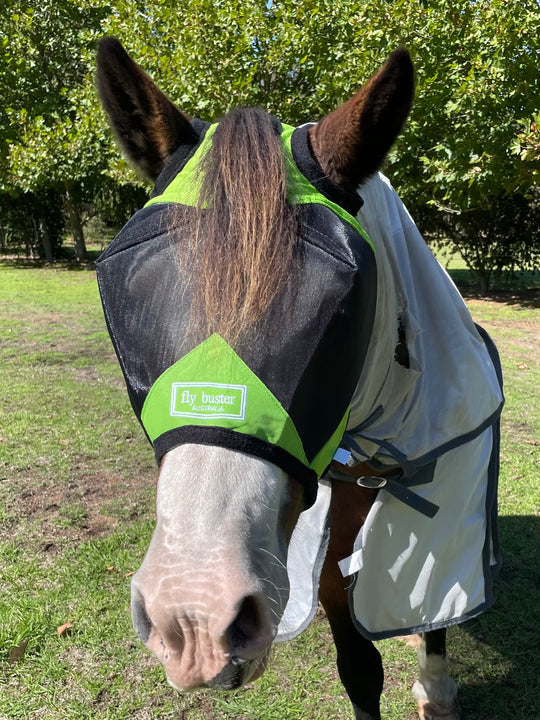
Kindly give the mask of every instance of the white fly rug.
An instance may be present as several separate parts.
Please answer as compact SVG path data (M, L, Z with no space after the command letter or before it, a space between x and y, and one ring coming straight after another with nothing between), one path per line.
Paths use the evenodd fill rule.
M339 564L344 576L351 576L350 605L354 621L361 633L373 639L428 630L461 622L483 611L491 602L491 574L497 562L496 522L497 438L495 427L504 401L494 364L456 287L428 249L415 224L386 177L378 173L359 189L365 204L357 217L375 244L378 278L377 305L371 343L352 402L348 430L356 444L355 455L358 460L372 459L379 463L402 466L410 479L423 468L422 484L414 485L411 490L439 506L438 514L430 519L381 489L349 556ZM292 592L276 640L288 640L303 631L311 621L317 608L319 578L327 547L331 483L321 481L316 505L302 514L289 548L288 569ZM409 356L408 368L398 363L394 357L401 325Z

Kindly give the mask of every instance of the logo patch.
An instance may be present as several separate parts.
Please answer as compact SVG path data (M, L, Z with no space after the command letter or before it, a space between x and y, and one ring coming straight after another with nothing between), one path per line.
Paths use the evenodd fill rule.
M183 417L207 419L234 419L245 420L247 393L247 385L233 385L214 383L177 382L172 384L170 415L176 417Z

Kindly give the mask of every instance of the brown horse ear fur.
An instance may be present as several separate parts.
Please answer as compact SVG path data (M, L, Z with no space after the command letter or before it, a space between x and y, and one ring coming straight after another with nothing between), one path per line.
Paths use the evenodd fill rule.
M117 38L103 38L99 45L97 59L97 83L103 106L109 117L111 125L124 151L130 160L149 177L155 180L176 148L182 143L197 142L198 138L187 116L180 111L154 83L150 77L132 60Z
M309 136L314 154L325 173L336 183L349 190L354 190L369 176L379 168L402 128L410 110L414 94L414 70L408 50L400 49L391 54L383 68L368 81L357 94L310 129Z

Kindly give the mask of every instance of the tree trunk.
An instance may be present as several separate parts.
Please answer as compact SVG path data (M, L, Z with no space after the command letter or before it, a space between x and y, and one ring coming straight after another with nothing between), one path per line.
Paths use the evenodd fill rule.
M80 216L78 203L76 201L73 196L72 187L66 187L66 196L67 206L71 230L75 246L75 251L77 260L82 261L86 259L86 248L84 234Z
M49 231L47 223L41 220L39 224L39 233L44 250L46 262L49 264L53 264L54 258L53 250Z
M53 264L54 260L54 254L47 225L42 218L37 221L35 217L32 214L32 224L33 228L32 239L31 241L25 240L26 257L32 259L35 257L34 248L37 248L41 244L43 248L45 259L48 264Z
M476 269L475 271L479 281L479 291L481 295L486 295L489 290L492 271L484 268Z

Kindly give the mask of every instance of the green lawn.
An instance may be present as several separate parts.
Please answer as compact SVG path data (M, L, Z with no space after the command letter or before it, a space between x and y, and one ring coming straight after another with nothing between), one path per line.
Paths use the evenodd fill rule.
M291 643L277 646L271 668L259 681L238 692L218 695L200 692L179 696L166 685L161 669L133 635L129 612L129 577L140 563L151 534L156 471L151 450L134 418L103 322L94 274L90 269L18 267L0 262L1 313L0 320L0 720L19 718L116 720L132 719L219 720L351 720L349 705L337 677L332 644L324 617L319 617L308 631ZM449 632L450 655L466 716L479 720L534 720L540 717L540 613L538 604L540 528L540 296L529 294L525 300L516 295L469 301L473 316L489 330L501 350L506 381L507 406L504 414L501 489L501 537L504 565L496 586L497 605L481 617ZM416 714L409 690L415 678L415 652L400 639L380 643L387 673L382 715L388 720L412 720ZM57 629L69 622L72 626L59 634Z

